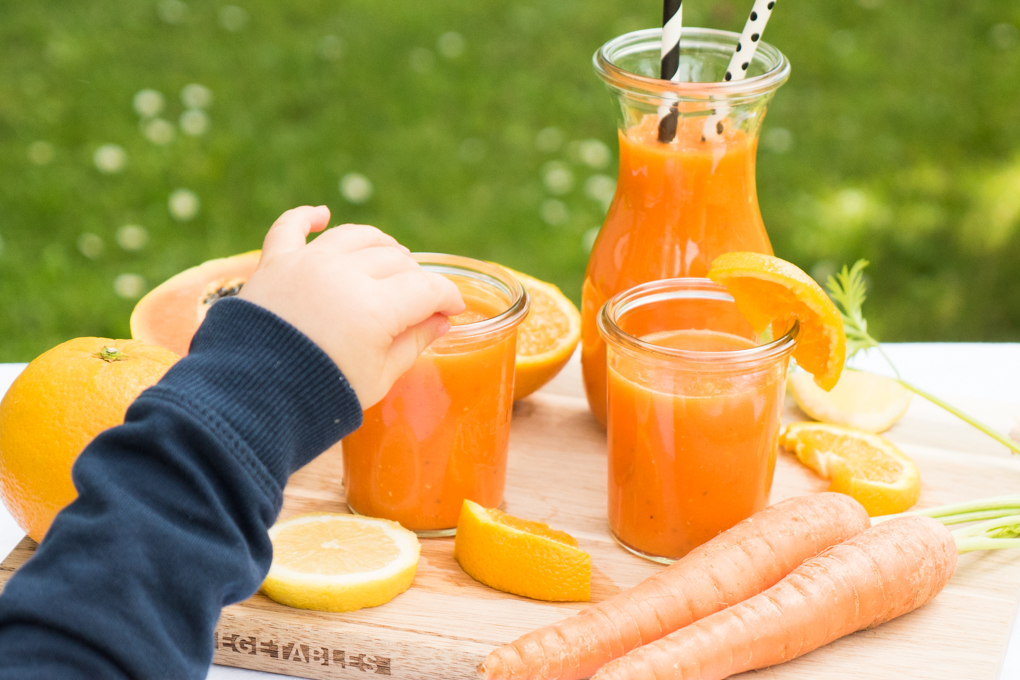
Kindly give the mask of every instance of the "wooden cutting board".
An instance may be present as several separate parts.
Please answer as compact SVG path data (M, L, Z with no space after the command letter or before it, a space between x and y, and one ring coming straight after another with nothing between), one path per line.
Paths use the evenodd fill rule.
M543 603L501 593L471 580L453 560L453 539L424 539L418 571L412 587L387 605L348 614L332 614L290 609L259 595L225 609L215 632L215 663L316 679L388 676L404 679L473 678L475 667L491 649L526 632L579 611L584 604ZM858 633L789 663L738 677L783 680L904 680L996 680L1006 647L1020 589L1020 550L964 555L950 585L929 606L873 630ZM606 436L588 412L580 385L580 369L575 359L546 389L515 405L505 506L511 514L543 521L572 534L593 557L592 599L597 602L639 582L662 567L625 552L612 541L606 526ZM887 434L920 464L924 485L920 506L928 506L1020 491L1020 457L924 401L916 399L906 417ZM340 451L332 450L293 476L287 488L282 518L309 511L346 511L341 483ZM823 490L827 486L785 453L779 455L772 500ZM1020 406L959 402L994 424L1008 424L1010 415L1020 415ZM1 583L33 553L35 543L26 538L0 566ZM787 420L805 419L791 403L787 405Z

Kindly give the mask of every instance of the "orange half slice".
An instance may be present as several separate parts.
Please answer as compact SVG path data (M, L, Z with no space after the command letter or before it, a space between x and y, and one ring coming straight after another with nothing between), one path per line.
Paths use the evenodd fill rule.
M793 357L802 368L813 375L816 383L826 391L831 390L839 379L845 361L846 341L841 315L829 297L813 279L793 264L773 256L748 252L730 252L715 258L707 277L724 286L733 297L738 308L759 334L771 325L775 337L785 333L796 319L800 325Z

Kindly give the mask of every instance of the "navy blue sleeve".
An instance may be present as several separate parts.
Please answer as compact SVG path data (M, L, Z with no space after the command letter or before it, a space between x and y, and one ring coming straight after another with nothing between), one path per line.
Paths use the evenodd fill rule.
M57 517L33 558L10 579L0 599L0 677L7 679L205 679L213 655L213 631L222 607L250 596L261 584L272 560L268 532L282 505L282 490L289 475L360 425L362 413L355 394L333 361L305 335L271 313L242 299L216 302L193 340L190 354L175 365L157 385L144 392L128 410L125 425L104 432L87 447L72 470L79 497Z

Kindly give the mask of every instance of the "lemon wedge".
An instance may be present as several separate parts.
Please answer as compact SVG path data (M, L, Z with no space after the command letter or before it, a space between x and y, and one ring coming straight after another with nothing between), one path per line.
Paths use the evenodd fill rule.
M798 460L823 478L831 480L830 491L845 493L861 503L871 516L891 514L905 511L916 503L920 495L920 473L915 463L891 442L879 435L827 423L800 422L790 424L781 435L781 445L795 454Z
M578 547L577 541L567 533L549 528L546 524L517 518L496 509L487 509L469 500L465 500L458 523L455 541L454 556L466 572L481 583L502 591L534 599L550 601L590 601L591 557Z
M334 612L347 612L386 603L409 587L414 577L420 554L420 545L415 534L392 521L335 513L312 513L297 516L273 526L269 532L274 552L272 565L260 590L271 599L292 607Z
M912 393L897 382L887 377L862 371L845 370L836 385L829 393L816 385L810 374L803 372L791 373L789 377L790 393L799 407L810 417L819 421L844 425L871 433L881 433L892 427L906 413L911 401Z

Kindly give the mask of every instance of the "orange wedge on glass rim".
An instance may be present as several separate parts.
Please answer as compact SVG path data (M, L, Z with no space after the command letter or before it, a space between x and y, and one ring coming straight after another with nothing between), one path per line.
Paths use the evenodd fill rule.
M793 356L799 366L813 375L816 383L827 391L835 387L843 368L846 351L846 341L841 315L829 297L811 277L791 263L773 256L748 252L730 252L717 257L707 275L709 279L724 286L733 297L737 308L759 335L771 325L774 337L780 337L798 320L799 328Z

